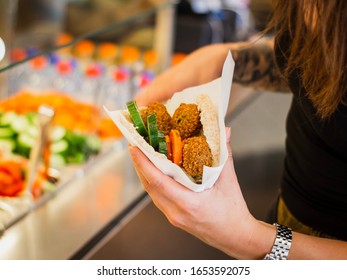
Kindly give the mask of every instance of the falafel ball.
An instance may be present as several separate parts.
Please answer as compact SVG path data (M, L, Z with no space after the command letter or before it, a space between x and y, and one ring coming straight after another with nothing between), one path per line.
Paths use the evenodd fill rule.
M141 110L141 117L144 123L147 124L147 116L153 113L156 113L157 121L157 126L159 131L163 131L164 135L168 135L171 129L171 117L166 108L164 104L159 102L155 102L150 104L149 105L146 109Z
M183 140L184 139L197 135L201 130L202 128L202 125L200 121L200 113L197 105L195 104L191 104L181 103L180 105L175 111L172 118L172 128L180 131L180 134Z
M203 136L196 136L187 139L183 141L182 160L182 166L186 172L199 182L201 182L203 171L203 166L207 166L211 167L213 162L212 154L205 137Z

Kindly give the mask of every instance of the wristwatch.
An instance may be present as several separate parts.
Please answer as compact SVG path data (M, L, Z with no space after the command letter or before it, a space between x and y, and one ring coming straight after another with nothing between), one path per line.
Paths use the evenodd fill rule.
M270 253L266 254L264 260L287 260L290 248L291 248L292 237L292 233L291 229L285 226L275 223L274 224L277 229L277 233L276 238L271 251Z

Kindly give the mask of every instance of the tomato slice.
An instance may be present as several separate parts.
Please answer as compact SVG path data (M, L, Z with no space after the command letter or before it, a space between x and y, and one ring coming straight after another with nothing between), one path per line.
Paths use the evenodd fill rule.
M1 184L0 182L0 195L2 196L6 196L13 197L17 195L23 190L24 186L23 180L18 182L7 185Z

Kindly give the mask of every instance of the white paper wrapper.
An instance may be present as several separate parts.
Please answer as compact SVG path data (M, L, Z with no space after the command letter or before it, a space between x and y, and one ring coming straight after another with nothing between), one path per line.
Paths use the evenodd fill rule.
M156 152L138 133L134 133L135 128L125 115L127 110L110 111L106 108L104 108L108 114L115 123L129 143L140 148L142 152L146 155L153 164L164 173L170 176L183 185L195 192L200 192L212 187L218 178L223 168L228 156L226 142L225 125L224 121L228 106L233 75L235 64L229 51L225 61L221 77L211 82L194 87L188 88L180 92L175 93L172 97L166 104L168 112L172 116L177 107L182 103L196 103L197 96L201 94L205 94L209 95L218 113L218 120L220 135L220 156L219 165L215 167L204 167L202 182L201 184L197 184L178 166L170 161L163 155Z

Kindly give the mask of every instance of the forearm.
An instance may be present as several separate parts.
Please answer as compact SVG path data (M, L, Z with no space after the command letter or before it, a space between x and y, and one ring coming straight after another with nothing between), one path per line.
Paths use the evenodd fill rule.
M184 60L181 64L177 65L177 69L173 68L171 74L179 72L185 73L183 79L179 80L177 84L184 84L180 82L185 82L185 87L205 83L221 76L222 67L228 52L231 51L235 62L233 81L246 86L263 89L271 91L281 91L285 92L289 91L286 81L278 69L274 56L274 41L273 37L264 37L254 42L236 42L210 45L197 50L190 55L188 59ZM194 71L189 72L187 71L196 63ZM175 79L174 74L171 78ZM180 79L179 75L175 77Z
M332 239L316 237L298 233L293 232L293 237L292 246L289 253L289 259L327 259L347 259L347 242Z
M289 92L290 91L286 82L277 67L274 56L273 48L274 42L273 38L267 38L265 37L253 43L245 44L238 48L236 48L232 45L230 46L236 64L235 67L233 81L242 85L261 89L271 91Z
M305 259L309 260L320 259L326 260L331 259L347 259L347 242L331 239L317 237L299 233L293 231L292 244L289 252L288 259L296 260L300 259L304 260ZM272 225L257 221L252 232L248 235L244 236L244 241L235 243L241 247L237 248L227 247L221 249L224 251L241 259L263 259L267 253L271 251L276 235L276 228Z
M173 94L186 88L206 83L220 77L223 65L228 52L231 51L236 64L235 67L233 81L246 86L268 90L277 91L289 91L283 79L276 66L273 55L273 45L272 40L262 39L255 43L245 42L238 42L209 45L198 49L190 54L181 63L169 68L157 76L155 80L146 88L135 97L139 105L146 105L155 101L164 101L170 98Z
M218 78L221 74L223 64L229 50L227 46L223 44L216 44L203 47L193 52L189 55L180 63L167 69L156 77L150 85L137 95L135 99L137 100L138 104L148 104L154 101L164 101L170 98L176 92L181 91L186 88L202 84Z

